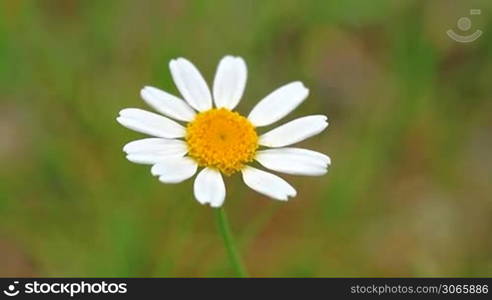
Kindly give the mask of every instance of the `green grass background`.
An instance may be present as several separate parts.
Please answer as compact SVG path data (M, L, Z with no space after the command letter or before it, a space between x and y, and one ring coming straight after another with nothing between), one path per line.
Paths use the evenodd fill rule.
M247 89L238 110L246 114L258 100L280 85L298 79L311 89L309 99L288 119L308 114L327 114L331 126L322 134L300 145L329 154L334 163L326 176L316 178L285 176L298 190L298 196L287 203L276 202L247 189L238 175L226 179L227 197L225 204L240 249L251 276L492 276L492 37L491 1L432 0L428 1L355 0L335 1L146 1L4 0L0 2L0 276L229 276L234 275L216 228L213 211L192 199L192 181L177 185L164 185L150 175L148 167L127 162L121 149L126 142L143 137L122 127L114 121L120 109L127 107L146 107L139 97L140 87L151 84L177 94L168 69L169 60L182 55L197 64L210 84L220 57L229 53L246 58L249 74ZM470 44L459 44L446 36L445 30L456 27L457 18L469 15L469 8L483 9L481 16L472 16L473 30L482 29L484 36Z

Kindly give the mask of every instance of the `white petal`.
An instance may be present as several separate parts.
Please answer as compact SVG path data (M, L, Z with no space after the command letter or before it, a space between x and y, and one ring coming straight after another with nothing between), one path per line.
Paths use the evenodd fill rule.
M151 173L155 176L159 176L159 180L165 183L178 183L183 181L193 176L196 172L197 168L197 164L191 158L187 157L180 158L178 157L172 157L156 164L151 168Z
M160 113L167 116L178 120L187 122L192 120L195 116L195 111L188 105L182 100L177 97L159 89L149 86L145 86L141 91L141 96L146 103Z
M195 197L199 203L204 204L209 203L211 207L220 207L223 203L225 198L226 192L224 182L222 177L219 171L209 168L205 168L198 174L195 180L194 185L194 193Z
M130 142L124 146L123 150L128 154L127 159L135 163L146 164L155 164L167 159L171 156L176 157L183 157L188 151L187 147L185 142L180 140L153 138L148 138Z
M173 79L177 87L181 94L192 107L199 111L204 111L212 108L212 98L207 84L201 74L191 62L183 58L178 58L171 61L169 65Z
M281 172L289 174L300 175L317 176L325 174L327 172L327 168L330 163L330 158L327 156L321 153L305 149L297 148L280 148L278 149L271 149L258 151L255 159L265 167L275 171Z
M299 118L282 125L260 136L258 144L269 147L282 147L296 143L306 139L319 133L325 129L328 125L326 116L320 115L313 115Z
M168 151L173 153L176 152L181 152L187 150L187 146L185 142L181 140L172 139L154 138L146 138L144 139L136 140L128 143L123 147L123 151L129 154L132 153L147 152L151 152Z
M165 153L153 152L155 153L135 153L129 154L125 157L130 161L139 164L144 164L153 165L171 159L177 158L181 158L185 155L183 154L179 154L169 155Z
M243 59L239 57L225 56L219 63L216 73L213 86L213 94L216 107L224 107L231 110L235 108L239 102L243 94L246 83L247 75L247 68Z
M179 124L163 116L143 110L134 108L128 108L120 111L120 117L116 118L120 124L130 129L143 133L158 137L167 138L173 138L184 137L185 133L185 128Z
M248 166L242 170L242 174L243 180L249 187L258 192L272 198L279 200L286 201L290 197L296 196L296 192L294 188L288 183L283 179L273 174Z
M291 112L305 100L309 93L309 91L301 82L297 81L285 85L275 90L264 98L253 108L248 117L248 118L256 127L267 126L281 119Z

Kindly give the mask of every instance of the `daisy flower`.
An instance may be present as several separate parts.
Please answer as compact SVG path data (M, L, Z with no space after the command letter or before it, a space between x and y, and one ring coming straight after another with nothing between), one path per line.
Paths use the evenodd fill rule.
M260 101L245 118L234 110L243 95L247 78L247 66L241 57L225 56L218 65L213 84L212 93L201 74L191 62L183 58L172 59L169 65L173 79L184 100L154 87L146 86L141 91L141 98L159 114L136 108L127 108L120 111L117 121L125 127L153 137L133 141L125 145L123 150L127 155L128 160L135 163L152 165L151 173L165 183L179 183L192 177L198 172L194 182L194 196L200 204L208 204L213 207L220 207L225 200L226 192L223 175L228 176L240 172L245 184L255 191L277 200L285 200L296 195L296 190L281 177L249 165L255 161L267 169L288 174L316 176L325 174L331 159L322 153L290 146L322 132L328 125L326 115L312 115L299 118L286 123L264 133L260 133L259 129L277 122L291 112L305 100L309 93L308 89L299 81L287 84L273 91Z

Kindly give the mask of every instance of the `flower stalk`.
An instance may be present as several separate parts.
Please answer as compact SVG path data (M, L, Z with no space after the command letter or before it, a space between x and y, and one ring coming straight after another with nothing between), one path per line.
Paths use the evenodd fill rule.
M219 229L220 234L222 238L230 260L231 264L235 271L237 277L248 277L247 273L236 246L224 208L220 206L220 208L215 209L216 218Z

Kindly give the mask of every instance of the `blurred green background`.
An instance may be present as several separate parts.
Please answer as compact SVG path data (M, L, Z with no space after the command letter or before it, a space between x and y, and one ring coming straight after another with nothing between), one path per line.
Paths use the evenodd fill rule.
M288 120L301 115L323 113L329 117L330 125L324 133L300 144L328 154L334 162L326 177L284 177L298 189L298 197L287 203L276 202L247 189L238 175L226 179L228 195L225 203L239 247L251 276L492 276L492 58L492 1L435 0L423 1L360 0L330 1L148 1L2 0L0 10L0 276L229 276L234 275L216 227L213 210L197 203L192 197L192 181L177 185L164 185L150 175L149 167L127 162L121 148L130 141L144 136L121 127L115 120L119 110L126 107L146 108L138 93L143 85L154 85L178 95L168 69L168 60L182 55L194 62L211 84L217 63L224 54L244 56L249 68L248 84L239 111L246 114L258 100L282 84L299 79L310 88L310 97ZM445 31L457 28L456 21L465 15L473 20L471 32L480 28L484 33L475 43L463 44L450 40ZM469 16L470 8L483 10L480 16Z

